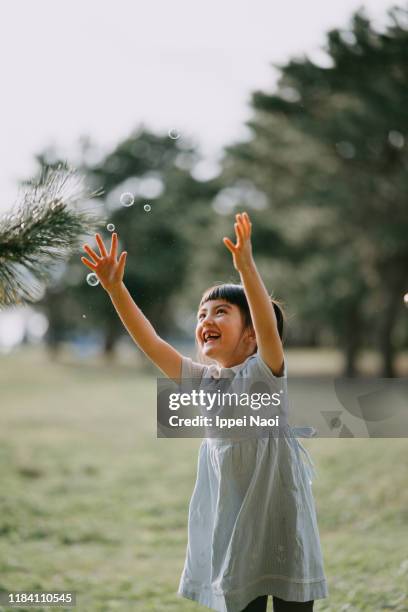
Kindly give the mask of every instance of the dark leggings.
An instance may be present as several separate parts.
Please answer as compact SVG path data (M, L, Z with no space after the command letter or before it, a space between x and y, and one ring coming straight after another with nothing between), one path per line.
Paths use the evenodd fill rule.
M303 602L292 602L283 600L273 595L273 612L313 612L313 608L314 600ZM248 604L242 612L266 612L268 596L264 595L257 598Z

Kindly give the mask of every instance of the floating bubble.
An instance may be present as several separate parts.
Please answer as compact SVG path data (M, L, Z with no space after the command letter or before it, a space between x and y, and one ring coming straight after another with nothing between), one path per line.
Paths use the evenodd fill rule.
M389 142L392 146L396 148L401 149L404 147L405 140L403 134L400 132L396 130L391 130L388 134L388 138Z
M404 303L407 308L408 308L408 294L407 292L404 296Z
M91 273L87 275L86 279L87 283L91 286L96 286L99 284L99 280L96 274L95 273Z
M144 207L144 211L146 212L150 212L151 210L151 205L149 204L145 204Z
M176 140L176 139L180 138L180 134L178 130L175 128L173 128L168 131L168 136L172 139Z
M115 230L115 228L114 224L110 223L107 226L107 230L111 232Z
M134 203L134 198L133 194L129 192L124 192L126 193L122 193L120 197L120 203L124 206L129 207L133 205Z

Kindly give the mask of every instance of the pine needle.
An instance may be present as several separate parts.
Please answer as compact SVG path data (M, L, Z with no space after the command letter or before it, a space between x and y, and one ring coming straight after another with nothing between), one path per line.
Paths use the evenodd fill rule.
M0 219L0 308L10 305L36 301L41 298L46 284L56 264L69 258L80 246L85 236L96 231L104 223L103 219L84 204L86 200L103 194L101 190L90 193L84 185L84 178L74 169L61 165L57 168L44 168L38 181L26 182L16 204L10 213L3 215Z

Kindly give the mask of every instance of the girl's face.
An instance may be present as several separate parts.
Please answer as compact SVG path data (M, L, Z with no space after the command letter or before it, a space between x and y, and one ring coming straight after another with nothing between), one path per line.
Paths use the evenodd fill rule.
M253 328L244 329L244 321L240 310L237 305L219 299L206 301L199 309L197 317L196 338L198 344L204 355L216 361L223 367L230 367L242 363L247 357L253 353L256 347L256 338Z

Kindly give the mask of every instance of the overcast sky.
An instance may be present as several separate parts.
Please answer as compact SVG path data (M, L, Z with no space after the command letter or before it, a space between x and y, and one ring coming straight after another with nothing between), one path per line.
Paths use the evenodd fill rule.
M10 207L17 195L16 180L27 176L34 171L33 154L54 143L72 164L72 150L80 135L89 134L105 151L142 122L154 130L166 131L173 127L197 139L207 157L215 157L224 144L239 139L243 125L250 115L248 103L251 90L272 88L275 76L270 62L286 62L291 56L308 53L321 60L325 32L330 28L347 26L350 15L363 4L356 0L287 0L278 3L270 0L128 0L14 0L2 4L0 22L1 100L0 125L0 211ZM364 6L377 23L382 23L390 2L385 0L366 0Z

